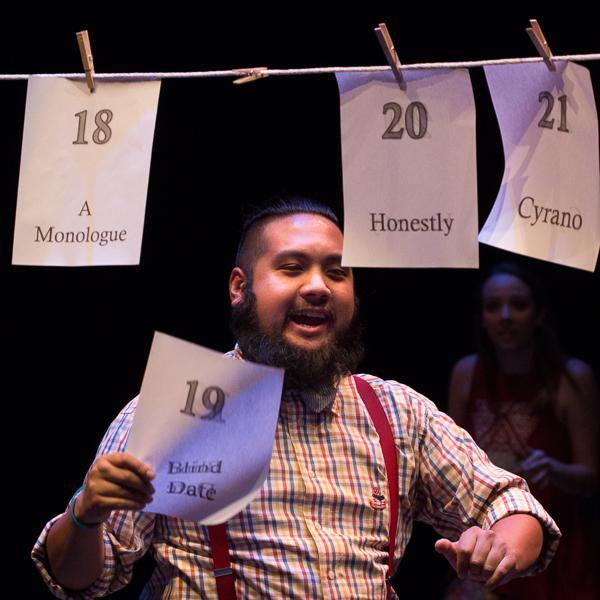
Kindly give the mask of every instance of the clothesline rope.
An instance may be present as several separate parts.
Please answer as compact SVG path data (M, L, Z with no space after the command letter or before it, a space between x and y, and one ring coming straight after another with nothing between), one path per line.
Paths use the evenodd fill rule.
M95 78L100 79L124 80L131 79L142 79L146 80L163 79L225 77L239 77L253 72L253 68L240 68L228 70L174 72L142 72L120 73L96 73ZM530 58L499 59L472 61L421 63L402 65L402 70L437 69L466 68L482 67L488 65L515 64L539 62L544 60L540 57L528 57ZM380 72L392 70L389 66L356 66L352 67L330 67L287 69L267 69L259 71L262 75L277 76L307 75L343 72ZM33 76L40 77L56 77L74 79L85 79L85 74L81 73L24 74L0 74L0 80L25 80ZM585 61L600 60L600 53L595 54L581 54L557 56L552 57L555 62L564 61Z

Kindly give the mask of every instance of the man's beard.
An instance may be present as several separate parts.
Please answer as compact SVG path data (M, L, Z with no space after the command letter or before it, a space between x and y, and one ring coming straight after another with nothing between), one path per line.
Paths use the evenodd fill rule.
M242 304L231 306L230 327L236 338L244 358L255 362L285 369L285 385L302 390L321 390L326 387L336 387L341 376L355 372L364 354L362 339L362 327L358 318L358 302L356 302L353 319L346 330L336 333L319 348L308 350L294 345L286 341L281 333L269 334L260 330L256 308L256 297L249 288Z

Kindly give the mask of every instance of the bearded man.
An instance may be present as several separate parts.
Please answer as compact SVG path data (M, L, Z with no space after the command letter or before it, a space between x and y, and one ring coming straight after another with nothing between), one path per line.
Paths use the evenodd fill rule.
M285 368L285 383L269 474L257 498L223 526L212 528L167 516L143 512L153 493L153 469L123 451L137 401L126 406L108 431L83 486L64 513L47 524L32 554L51 590L60 597L98 597L120 588L130 579L133 563L151 548L158 565L142 596L148 598L382 598L395 596L388 580L408 544L414 518L432 524L444 537L435 544L460 575L492 588L517 576L542 570L555 551L560 534L551 518L529 493L523 480L492 465L468 435L426 399L405 386L370 376L352 377L362 353L352 270L341 265L343 235L332 212L326 207L304 198L283 199L248 216L229 283L232 310L231 325L238 341L232 357ZM384 413L384 425L374 423L372 400ZM390 445L395 471L389 472Z

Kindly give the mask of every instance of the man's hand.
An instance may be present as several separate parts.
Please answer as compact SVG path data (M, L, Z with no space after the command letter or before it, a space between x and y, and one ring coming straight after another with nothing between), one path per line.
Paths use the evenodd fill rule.
M537 519L526 514L514 514L506 517L495 523L491 530L484 530L478 527L472 527L464 532L456 542L452 542L447 539L439 539L435 545L436 551L445 556L461 579L469 579L483 584L490 589L506 583L513 578L521 574L533 564L538 557L541 549L543 538L541 527Z
M76 516L83 522L88 524L101 522L107 519L112 510L119 509L139 510L152 500L154 489L150 481L156 476L152 469L136 458L126 453L116 453L99 457L88 473L83 491L78 497L74 508Z
M491 530L483 530L478 527L472 527L463 533L457 542L451 542L446 539L441 539L436 542L435 549L446 558L455 570L459 578L472 580L484 584L489 588L497 586L513 577L516 571L516 557L509 552L503 539Z
M126 453L116 453L99 457L88 473L83 490L77 497L73 509L78 520L88 525L102 522L107 519L111 511L117 509L140 510L151 500L154 489L150 481L156 476L152 469L134 457ZM77 527L68 511L52 525L49 531L46 544L49 564L52 572L57 581L70 590L82 590L91 585L101 574L104 564L104 550L103 533L101 527L85 530Z

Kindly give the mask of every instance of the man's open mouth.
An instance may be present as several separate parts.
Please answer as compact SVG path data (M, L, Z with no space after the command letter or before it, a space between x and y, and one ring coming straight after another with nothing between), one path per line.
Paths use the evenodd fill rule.
M290 320L295 323L300 325L312 327L317 327L329 323L332 318L328 310L316 310L307 309L305 310L295 311L290 316Z

